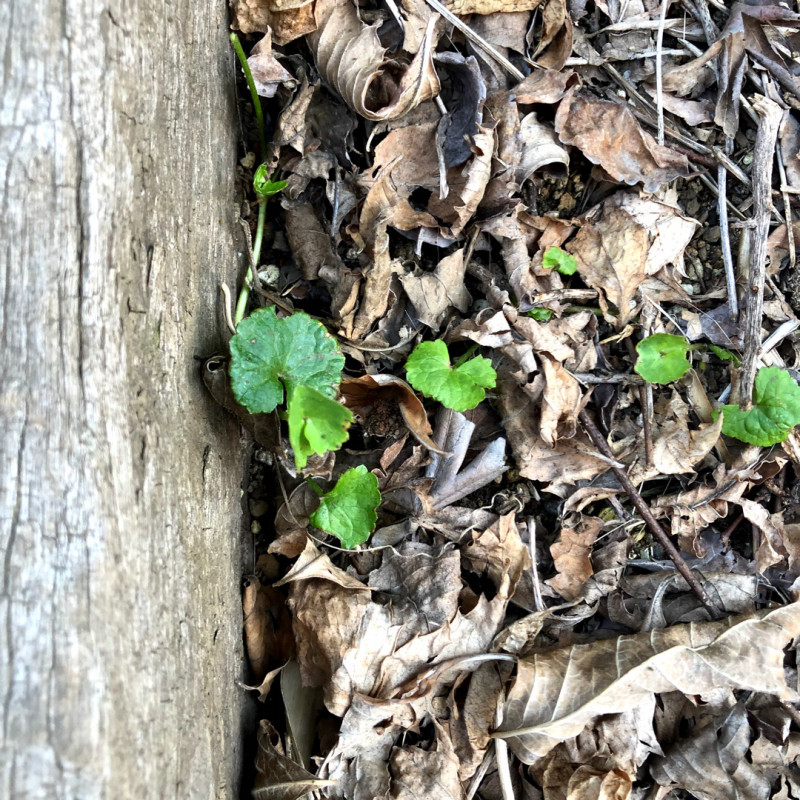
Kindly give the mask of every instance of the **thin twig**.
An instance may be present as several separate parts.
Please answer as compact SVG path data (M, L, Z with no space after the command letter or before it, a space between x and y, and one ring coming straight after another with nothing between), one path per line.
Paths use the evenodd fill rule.
M657 112L657 140L659 145L663 146L665 137L664 128L664 114L662 72L662 57L664 30L666 21L666 15L670 0L662 0L660 16L657 32L656 45L656 90Z
M781 191L784 207L784 213L786 218L787 232L787 237L789 252L789 262L788 266L789 270L793 271L796 263L796 252L793 225L793 218L791 206L791 202L787 188L787 176L781 148L776 148L777 160L781 184Z
M541 591L539 580L536 549L536 521L534 516L528 516L527 520L527 524L529 536L529 551L531 559L532 582L535 605L538 612L542 612L546 610Z
M744 338L744 354L739 391L739 403L750 403L761 341L761 328L770 216L772 172L773 157L777 140L778 129L782 116L782 110L775 102L763 96L756 96L753 105L760 118L754 149L752 172L754 206L753 221L755 225L748 278Z
M495 750L497 771L503 800L515 800L511 775L508 746L505 740L499 738L495 740ZM498 698L495 712L494 727L497 728L502 724L503 718L503 693L501 693Z
M613 471L652 533L659 542L678 570L713 619L719 619L721 614L695 575L690 569L669 537L655 518L639 492L623 469L611 465ZM613 454L603 436L584 409L579 416L580 422L599 451L608 459L614 460Z
M727 207L727 173L725 167L721 162L718 168L718 185L719 189L718 200L718 211L721 249L728 295L728 303L731 320L737 320L739 315L739 308L737 292L735 270L730 242L730 234ZM726 136L726 146L730 139Z
M518 81L524 80L525 76L487 41L476 33L464 22L458 17L452 13L438 0L425 0L431 7L451 24L459 30L471 41L489 55Z

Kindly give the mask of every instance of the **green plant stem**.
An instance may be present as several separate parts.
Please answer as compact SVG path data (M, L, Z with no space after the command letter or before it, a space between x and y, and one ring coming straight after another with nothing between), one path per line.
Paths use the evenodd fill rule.
M238 298L234 315L234 326L237 327L245 315L251 287L253 280L253 269L257 267L260 257L266 218L267 199L263 197L260 201L255 239L253 244L252 255L252 266L248 265L246 276Z
M258 268L266 217L266 199L260 201L257 226L252 255L252 264L248 266L247 272L238 298L234 315L234 326L238 326L244 317L253 280L253 270ZM247 59L238 36L234 33L230 33L230 40L244 73L249 88L257 122L262 160L266 157L267 146L265 125L261 103Z
M458 359L453 366L454 370L471 358L473 354L477 351L479 347L479 343L475 343Z
M251 95L258 125L262 160L265 156L267 147L265 126L261 104L247 59L238 37L235 33L230 33L230 39L246 78Z
M306 477L305 480L315 493L318 497L323 497L325 493L324 491L314 479L310 477Z

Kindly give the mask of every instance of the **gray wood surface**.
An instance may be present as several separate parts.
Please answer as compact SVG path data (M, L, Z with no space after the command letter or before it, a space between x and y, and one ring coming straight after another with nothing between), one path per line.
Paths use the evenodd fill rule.
M224 798L238 796L243 697L235 681L242 676L240 576L244 556L240 488L246 465L236 423L206 397L194 357L213 352L221 344L217 284L238 275L234 187L237 123L225 2L190 3L19 0L5 4L0 36L0 169L3 177L0 233L0 529L3 562L0 607L0 712L2 716L0 798Z

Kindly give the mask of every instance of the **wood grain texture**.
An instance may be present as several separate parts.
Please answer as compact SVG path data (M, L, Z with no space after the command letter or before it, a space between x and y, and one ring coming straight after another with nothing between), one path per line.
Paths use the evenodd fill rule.
M218 798L238 796L242 669L240 583L242 552L240 491L245 461L235 422L206 397L194 359L219 347L218 281L236 282L235 142L237 131L225 2L189 3L11 0L0 33L0 167L3 179L0 223L0 538L3 560L0 605L0 708L2 716L0 798Z

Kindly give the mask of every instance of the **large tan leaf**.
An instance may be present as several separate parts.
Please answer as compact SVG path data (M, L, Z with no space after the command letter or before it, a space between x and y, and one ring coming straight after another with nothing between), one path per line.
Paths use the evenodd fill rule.
M279 45L284 45L315 30L317 26L314 16L314 0L231 0L231 9L233 21L232 27L245 33L258 32L265 32L271 29L274 42Z
M560 103L555 120L555 129L563 143L578 147L590 161L603 167L614 179L631 185L642 182L646 192L654 192L662 184L690 174L687 157L659 144L640 127L633 114L624 103L598 99L573 87Z
M575 736L589 723L601 715L618 713L635 707L654 693L679 691L686 695L703 696L720 689L741 689L774 694L785 700L796 699L798 693L787 685L783 664L783 649L800 634L800 603L794 603L759 616L727 619L720 622L696 623L541 652L519 661L517 677L505 704L502 728L496 735L506 739L521 760L528 764L545 754L559 742Z
M420 49L402 74L398 76L398 60L388 57L378 38L377 25L369 26L363 24L353 4L346 0L335 5L321 22L319 29L307 38L321 74L342 97L346 104L360 115L371 120L388 120L402 117L422 102L439 94L440 84L432 62L433 48L436 42L435 17L430 20Z
M649 247L648 231L628 212L610 205L606 206L592 213L588 224L583 225L566 249L574 255L578 263L578 271L585 282L600 293L600 304L607 313L607 300L618 308L617 323L620 327L627 323L631 313L631 303L646 274L645 268Z

